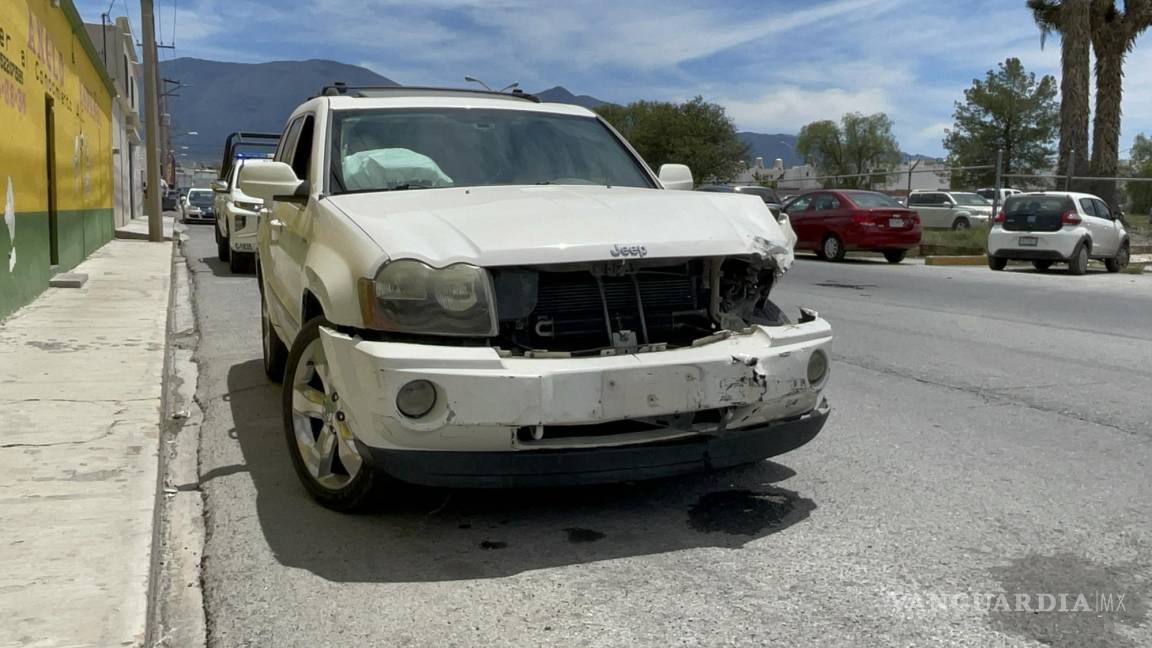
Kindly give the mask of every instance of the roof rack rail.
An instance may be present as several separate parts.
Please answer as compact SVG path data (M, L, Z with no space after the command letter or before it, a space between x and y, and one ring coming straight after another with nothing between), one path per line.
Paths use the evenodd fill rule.
M280 133L274 133L243 131L239 131L230 134L226 139L223 156L218 179L224 180L228 178L234 161L237 157L236 148L243 146L269 147L273 148L277 147L281 136Z
M333 84L324 86L318 96L348 96L361 98L376 97L386 97L392 95L437 96L492 96L507 99L518 99L541 104L540 98L516 88L510 92L464 88L453 88L414 86L391 86L349 85L343 82L334 82Z

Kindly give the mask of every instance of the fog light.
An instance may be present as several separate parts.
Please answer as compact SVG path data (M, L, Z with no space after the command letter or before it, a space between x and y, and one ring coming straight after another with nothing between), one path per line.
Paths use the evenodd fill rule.
M237 231L241 231L246 229L246 215L238 214L234 216L235 222L235 227Z
M404 385L399 391L396 398L397 409L406 416L412 418L419 418L427 414L432 409L436 402L436 390L434 385L426 380L415 380Z
M819 386L826 379L828 371L828 359L825 352L818 349L812 353L809 359L807 370L807 379L811 386Z

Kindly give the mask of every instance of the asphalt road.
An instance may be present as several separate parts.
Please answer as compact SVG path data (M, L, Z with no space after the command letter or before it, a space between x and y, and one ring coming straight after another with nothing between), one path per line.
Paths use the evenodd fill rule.
M233 276L216 260L210 227L192 227L186 253L193 273L200 338L198 400L205 413L200 461L208 531L203 577L211 646L608 646L731 645L846 646L1152 646L1152 276L1010 272L859 261L836 264L801 259L777 290L778 303L816 307L835 327L833 375L828 392L835 411L823 433L810 444L771 462L709 475L590 489L483 492L425 491L398 507L350 517L313 505L292 472L281 428L278 391L261 373L257 287L252 276ZM1026 607L1044 608L1048 596L1064 611L1032 613L1020 608L1016 595L1028 596Z

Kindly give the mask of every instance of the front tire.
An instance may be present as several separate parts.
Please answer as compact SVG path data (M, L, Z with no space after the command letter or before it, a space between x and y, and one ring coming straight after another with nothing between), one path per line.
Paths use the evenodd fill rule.
M845 250L842 241L834 234L828 234L823 240L821 247L822 257L830 261L838 262L843 260L845 256Z
M296 473L311 496L324 507L343 512L355 511L369 503L377 482L377 476L370 455L361 455L355 439L342 413L342 405L331 381L331 375L319 335L319 328L328 324L323 317L316 317L306 323L297 336L288 355L282 395L283 419L287 445Z
M900 264L904 259L907 252L906 250L888 250L883 253L886 260L892 264Z
M221 262L230 262L231 253L229 239L227 236L220 234L218 226L214 224L218 251L218 257Z
M243 253L230 251L228 262L231 273L236 274L242 274L247 273L254 256L250 253Z
M1089 252L1087 246L1082 242L1077 246L1068 262L1069 272L1074 275L1085 275L1089 259Z
M1113 273L1118 273L1128 266L1130 258L1130 251L1128 243L1124 243L1118 251L1116 256L1110 259L1105 260L1105 265L1108 272Z
M988 258L988 264L989 268L995 271L1003 271L1006 267L1008 259L1004 257L998 257L989 255Z
M954 221L951 229L954 231L962 231L970 229L971 226L969 221L965 218L959 218Z

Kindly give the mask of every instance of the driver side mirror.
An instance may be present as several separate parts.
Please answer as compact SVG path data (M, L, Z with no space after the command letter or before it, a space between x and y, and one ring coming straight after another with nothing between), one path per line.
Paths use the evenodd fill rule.
M693 177L691 171L688 166L681 164L662 164L658 172L659 179L664 188L670 190L692 190L694 183Z
M226 181L222 180L216 180L210 183L210 187L214 192L221 193L228 193L228 185Z
M302 205L308 201L309 189L307 183L298 179L291 166L283 162L272 162L265 164L256 164L246 165L240 169L237 185L243 193L262 199L266 202L275 201L290 202Z

